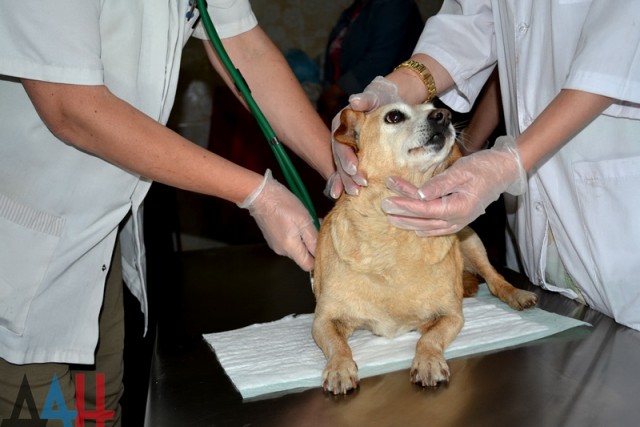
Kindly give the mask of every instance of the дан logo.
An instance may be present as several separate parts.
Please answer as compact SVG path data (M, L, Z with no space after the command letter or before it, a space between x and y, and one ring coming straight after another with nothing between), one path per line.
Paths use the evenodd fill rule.
M15 402L11 417L0 421L0 427L45 427L48 420L60 420L65 427L74 427L73 421L76 420L75 427L85 427L85 420L95 420L97 427L104 427L105 421L114 418L114 410L105 410L104 374L96 374L96 407L93 411L85 409L85 374L75 374L76 397L75 409L69 409L66 403L56 375L54 374L45 402L42 413L39 413L26 375L24 377ZM29 418L20 418L24 408L29 412Z

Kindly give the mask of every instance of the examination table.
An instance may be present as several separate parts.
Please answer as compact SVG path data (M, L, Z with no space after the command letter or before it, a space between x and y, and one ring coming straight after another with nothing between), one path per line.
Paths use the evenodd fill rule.
M170 317L175 321L159 325L150 382L145 426L150 427L248 426L409 427L416 426L517 427L588 426L624 427L640 425L640 333L616 323L609 318L559 295L550 293L530 284L526 278L509 270L502 272L514 285L537 292L541 309L582 320L593 325L569 330L557 335L508 349L449 360L451 371L451 384L435 388L423 388L410 383L408 369L363 379L358 390L342 397L325 394L320 386L306 390L243 400L216 359L215 354L202 338L202 334L239 328L252 324L277 320L291 313L310 313L315 308L308 275L289 260L274 254L264 245L240 245L207 250L184 252L180 255L181 281L173 305L180 308Z

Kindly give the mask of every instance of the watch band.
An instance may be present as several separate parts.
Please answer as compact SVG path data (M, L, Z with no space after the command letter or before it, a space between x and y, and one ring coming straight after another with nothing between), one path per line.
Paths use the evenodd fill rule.
M428 94L427 98L425 101L425 103L432 101L437 95L437 91L434 79L429 70L425 65L420 62L410 59L405 61L398 65L395 69L403 68L407 68L417 73L423 82L427 90Z

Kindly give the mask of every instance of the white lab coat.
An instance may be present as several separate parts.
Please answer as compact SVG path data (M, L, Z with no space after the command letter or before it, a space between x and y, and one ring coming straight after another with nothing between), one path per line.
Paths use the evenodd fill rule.
M640 227L637 215L640 210L640 2L633 0L611 2L603 0L452 0L444 2L441 12L429 20L415 50L433 57L447 68L457 85L440 98L454 110L469 111L496 62L499 72L507 133L515 137L526 129L561 89L575 89L608 96L618 100L555 154L529 173L528 191L517 199L507 196L508 222L517 242L508 250L509 267L516 269L522 268L532 282L574 298L577 294L561 284L546 281L548 230L552 231L562 265L589 305L631 327L640 330Z
M144 249L140 219L142 201L150 185L149 181L65 144L52 135L38 116L18 79L23 78L82 85L106 85L110 91L161 123L166 123L174 101L183 44L192 33L196 15L187 21L188 0L172 0L161 2L154 0L68 0L61 2L35 0L24 3L8 2L3 3L0 24L0 357L15 364L49 362L92 364L98 336L98 316L102 302L104 285L119 225L130 211L131 217L121 235L124 277L133 294L137 296L146 312ZM257 23L247 0L209 0L210 14L221 37L229 37L253 28ZM198 29L197 37L204 37L203 29Z

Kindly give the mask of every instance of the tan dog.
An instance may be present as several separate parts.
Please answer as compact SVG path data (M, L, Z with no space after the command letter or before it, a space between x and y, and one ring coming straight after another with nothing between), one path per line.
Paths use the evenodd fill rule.
M389 176L399 176L419 186L434 175L441 172L460 157L449 111L435 108L430 104L413 106L399 103L384 106L369 114L346 109L341 113L341 124L334 134L336 141L353 146L359 158L359 169L367 176L368 186L362 188L359 196L343 194L321 225L316 255L314 277L314 291L317 303L313 325L313 337L328 361L323 374L323 389L335 394L344 393L358 386L357 367L347 340L355 329L367 329L380 336L391 337L416 329L421 335L410 371L411 381L424 386L434 386L449 380L450 373L443 352L463 327L462 301L463 293L463 268L470 288L478 284L476 273L483 277L492 293L517 310L536 304L536 294L514 288L490 265L483 244L475 233L467 227L456 234L438 237L419 237L412 231L400 229L389 224L381 207L381 200L393 195L384 183Z

